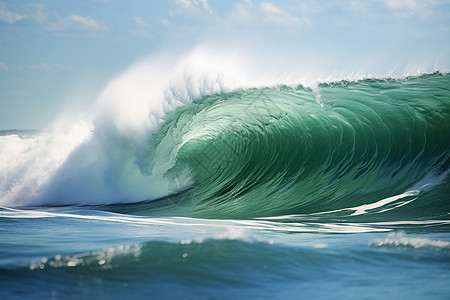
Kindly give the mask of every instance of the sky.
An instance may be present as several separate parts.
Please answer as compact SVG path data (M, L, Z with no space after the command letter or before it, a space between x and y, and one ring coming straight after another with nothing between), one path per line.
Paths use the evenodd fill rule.
M34 129L45 130L63 113L81 114L94 104L105 86L132 65L151 56L169 53L178 57L203 44L224 52L242 48L254 65L272 64L270 68L280 70L296 68L296 74L309 73L325 79L330 74L340 74L344 77L355 72L376 76L397 75L450 70L450 0L342 0L338 1L318 0L288 0L276 1L234 0L230 1L210 0L132 0L84 0L32 1L0 0L0 129Z

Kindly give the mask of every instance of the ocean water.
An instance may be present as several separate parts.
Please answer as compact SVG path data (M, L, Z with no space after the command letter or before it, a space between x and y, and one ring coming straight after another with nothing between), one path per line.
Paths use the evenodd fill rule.
M101 95L94 120L75 122L71 127L48 132L5 130L0 132L0 299L45 298L95 298L122 299L126 297L235 299L240 298L285 299L449 299L450 289L450 75L440 72L412 77L392 78L370 78L317 83L310 86L287 83L235 87L227 89L215 81L165 90L159 103L150 96L148 102L114 101L118 91L114 83Z

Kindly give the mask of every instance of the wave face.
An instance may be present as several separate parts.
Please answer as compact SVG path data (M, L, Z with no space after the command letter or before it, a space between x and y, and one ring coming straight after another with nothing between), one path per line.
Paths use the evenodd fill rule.
M165 161L172 159L177 163L165 174L169 180L169 190L178 191L180 187L187 187L186 192L172 196L172 201L192 212L220 217L229 216L252 217L321 212L377 203L373 209L401 199L402 204L444 180L449 167L450 131L450 75L434 74L400 80L388 79L367 79L355 82L344 81L319 85L313 88L279 86L270 88L250 89L205 97L170 114L156 136L154 151L158 160ZM447 195L437 193L436 202L447 202Z
M250 88L201 96L168 112L160 124L139 134L139 139L125 135L114 135L104 126L98 126L90 132L88 126L66 137L71 143L58 142L58 138L41 135L26 137L7 132L1 137L4 148L4 170L1 199L2 205L13 206L105 204L161 199L160 203L173 213L194 216L227 218L268 217L282 215L344 211L354 215L391 210L398 207L416 207L415 213L423 213L421 203L426 203L431 216L448 212L450 127L450 78L448 74L436 73L417 77L374 79L325 83L312 87L279 85L270 87ZM6 157L18 149L30 157L19 164ZM142 212L155 206L150 201L134 208ZM44 157L52 157L52 165L47 162ZM63 157L54 159L56 153ZM62 152L60 144L66 145ZM32 176L28 170L34 168ZM33 160L34 165L26 165Z

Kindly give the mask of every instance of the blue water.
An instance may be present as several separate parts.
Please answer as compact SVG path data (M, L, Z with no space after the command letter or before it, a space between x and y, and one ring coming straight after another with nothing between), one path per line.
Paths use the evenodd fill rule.
M143 296L154 298L210 298L225 299L238 297L277 298L368 299L396 299L405 297L413 299L447 299L449 294L450 238L448 232L448 221L437 221L397 224L376 223L372 224L330 223L326 224L297 221L286 222L262 220L212 220L170 217L163 218L128 216L88 209L72 208L2 211L0 288L3 300L26 297L49 298L117 298ZM326 233L331 230L340 233Z
M313 88L281 85L207 94L166 111L165 117L154 126L134 128L116 124L108 118L98 118L90 126L78 125L68 133L9 130L0 133L0 299L96 298L121 299L126 297L235 299L240 298L284 299L449 299L450 295L450 153L450 78L448 74L435 73L417 77L372 79L321 84Z

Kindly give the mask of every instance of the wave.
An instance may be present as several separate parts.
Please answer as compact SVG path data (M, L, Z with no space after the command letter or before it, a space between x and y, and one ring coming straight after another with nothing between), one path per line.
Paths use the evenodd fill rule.
M194 269L207 280L224 280L224 278L211 278L209 271L212 265L225 272L221 276L226 276L230 268L245 268L257 269L265 265L264 269L278 270L282 268L313 268L319 266L329 267L329 265L349 260L349 255L335 250L335 245L315 244L307 241L299 242L296 246L283 244L277 244L272 241L250 241L237 238L222 237L193 241L168 242L154 241L127 245L120 245L94 251L89 251L68 255L58 254L52 257L46 257L33 261L26 267L11 269L0 268L0 274L5 273L39 277L48 274L54 274L57 269L65 270L65 274L70 274L99 277L108 280L124 280L129 278L138 279L143 277L134 278L135 271L144 272L147 276L159 278L161 270L178 278L191 275ZM441 262L447 258L446 254L450 249L449 241L422 238L401 234L390 234L384 239L374 240L368 244L369 248L352 250L354 255L364 252L367 257L368 253L372 261L383 261L387 259L398 260L409 258L407 253L396 253L391 257L381 256L373 248L377 247L392 248L410 248L425 251L434 251L428 256L414 254L416 260L421 260ZM292 259L286 261L286 256Z
M165 206L176 213L206 217L267 217L290 214L331 212L354 207L357 214L385 211L425 199L443 207L447 201L450 137L450 75L438 73L402 78L370 78L354 81L344 80L308 86L288 84L263 84L255 82L249 86L226 82L232 74L213 77L199 84L186 85L193 77L188 75L180 86L171 86L170 93L162 87L144 100L140 98L117 104L114 99L123 98L122 91L132 91L139 71L133 70L132 77L112 83L100 97L94 122L84 121L77 123L68 134L39 134L23 136L14 131L0 135L2 175L0 187L0 205L12 207L46 205L100 205L162 199ZM119 90L120 83L128 83L123 90Z
M179 242L168 242L154 241L127 245L120 245L99 250L83 252L70 255L62 255L58 254L53 257L46 257L32 261L28 266L28 270L36 272L51 272L55 269L64 269L68 272L80 273L84 270L91 274L122 277L124 269L128 271L135 269L156 271L162 266L170 265L176 275L176 271L182 271L176 265L189 265L194 266L223 264L222 259L232 262L238 266L250 261L253 266L266 265L270 264L273 269L293 262L286 262L283 257L296 257L296 263L304 267L322 265L326 266L331 261L339 261L344 257L349 258L343 254L332 250L326 251L329 245L325 244L313 244L306 242L300 243L295 247L283 244L276 244L272 241L242 239L223 235L225 236L195 240L183 240ZM436 240L411 236L400 233L391 233L386 238L374 240L367 245L371 247L400 248L410 248L424 250L434 250L438 254L445 253L450 250L450 242L442 240ZM327 253L328 261L323 261L323 251ZM372 252L373 259L379 259L375 252ZM22 267L19 271L28 271ZM276 253L279 255L267 255L271 253ZM255 255L256 252L265 255Z
M374 240L368 245L379 247L400 247L404 248L425 249L446 250L446 251L450 250L450 242L446 241L438 240L430 240L432 239L413 237L415 238L408 237L401 233L392 233L387 237L383 239Z
M299 86L295 88L284 86L272 88L241 90L237 92L210 96L170 114L156 137L153 150L158 161L174 160L176 164L165 173L174 192L183 187L190 187L183 195L176 195L172 201L213 216L270 216L276 214L311 213L373 203L406 192L426 176L435 178L449 168L449 125L447 121L450 113L449 75L435 74L401 80L385 79L368 79L356 82L344 81L320 85L314 89ZM399 197L412 200L422 189L416 186L415 192ZM436 183L446 180L444 175ZM440 195L442 202L446 196Z

